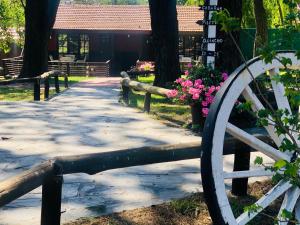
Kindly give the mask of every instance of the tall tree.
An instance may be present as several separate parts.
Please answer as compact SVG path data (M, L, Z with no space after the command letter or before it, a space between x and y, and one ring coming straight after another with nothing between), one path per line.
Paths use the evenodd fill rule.
M21 72L21 77L32 77L37 76L48 70L48 44L52 28L54 24L57 10L59 4L59 0L28 0L24 3L25 13L25 40L24 51L23 66Z
M179 73L180 69L179 65L178 28L178 24L176 6L176 0L149 0L150 11L151 17L152 37L153 45L155 56L155 67L156 75L154 85L161 86L166 86L167 83L172 82L179 77Z
M262 0L254 0L254 7L256 26L256 32L254 46L254 50L253 54L254 56L257 55L257 50L260 48L265 46L268 42L268 29L267 14L264 5L264 1Z
M235 46L233 41L228 34L219 30L217 35L218 37L223 39L223 43L218 45L217 48L218 53L219 51L219 55L217 58L216 62L216 66L217 68L230 73L241 64L241 58L239 53ZM231 16L237 18L242 19L242 1L240 0L219 0L219 6L222 6L223 8L228 10ZM233 32L233 35L238 44L239 42L239 32Z

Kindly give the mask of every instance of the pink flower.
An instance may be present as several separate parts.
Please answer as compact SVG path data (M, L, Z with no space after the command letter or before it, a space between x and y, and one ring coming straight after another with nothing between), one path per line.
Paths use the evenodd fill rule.
M175 90L171 90L167 92L167 97L170 98L174 98L178 95L178 91L174 89Z
M189 80L187 80L181 83L182 87L192 87L193 86L193 82Z
M221 87L222 86L217 86L216 89L216 91L219 91Z
M223 72L222 75L223 81L227 80L228 78L228 74L225 72Z
M208 98L207 96L205 100L210 104L213 103L214 99L214 97L212 96L208 96Z
M202 101L202 105L203 107L207 107L208 106L208 102L206 101Z
M196 93L194 95L193 93L192 99L194 100L198 100L200 98L200 94Z
M208 91L209 93L213 93L216 89L216 87L215 86L211 86Z
M202 82L204 82L200 79L196 79L198 80L195 80L194 85L195 88L199 88L202 84L203 87Z
M183 93L184 92L187 92L187 88L183 87L185 88L182 88Z
M207 91L205 94L206 97L210 97L211 96L211 92Z
M186 99L186 95L182 95L178 98L182 101L185 101Z
M203 117L207 117L208 113L209 113L209 109L207 108L202 108L202 111Z
M185 72L185 76L189 76L189 71L187 69Z
M223 86L224 82L222 82L221 81L220 86Z
M179 78L175 80L175 83L181 84L184 80L185 79Z
M200 94L202 91L199 89L194 88L190 88L189 90L189 94L193 95L196 94Z
M188 63L187 67L190 68L194 67L193 66L192 63Z

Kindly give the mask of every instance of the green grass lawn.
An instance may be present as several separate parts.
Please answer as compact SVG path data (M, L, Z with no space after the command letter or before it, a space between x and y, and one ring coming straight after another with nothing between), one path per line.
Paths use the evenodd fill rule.
M0 89L0 101L32 101L33 99L33 85L31 84L21 84L23 85L17 84L19 85L1 86ZM70 76L69 79L69 86L70 86L81 81L87 80L88 79L92 79L91 77L79 76ZM54 85L54 79L50 79L50 87L51 87L49 95L52 96L55 94ZM64 84L64 79L65 78L61 77L59 78L60 84L60 91L62 91L65 89ZM41 100L45 99L44 98L44 92L42 88L41 93Z
M168 98L156 95L151 95L151 106L150 115L154 116L158 119L169 121L177 124L183 126L187 125L191 120L190 106L175 104ZM133 91L130 95L129 106L137 108L143 110L144 104L144 100L145 92ZM145 83L152 84L155 76L138 76L137 81Z

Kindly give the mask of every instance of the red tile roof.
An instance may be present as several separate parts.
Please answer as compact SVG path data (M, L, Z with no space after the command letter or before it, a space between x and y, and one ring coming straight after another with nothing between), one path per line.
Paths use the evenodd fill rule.
M148 5L91 5L69 4L61 4L59 7L54 28L57 30L87 30L110 31L114 31L119 32L123 31L140 32L151 32L151 27L150 14ZM202 27L195 22L203 17L203 13L197 7L177 6L179 29L180 32L202 32Z

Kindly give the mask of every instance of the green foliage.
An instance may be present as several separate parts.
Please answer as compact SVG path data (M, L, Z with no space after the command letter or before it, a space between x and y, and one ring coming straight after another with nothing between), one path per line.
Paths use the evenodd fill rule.
M244 212L247 212L250 217L250 214L255 213L256 213L262 210L262 207L258 205L254 204L253 205L247 206L244 207Z
M199 210L199 203L194 201L192 201L188 199L183 199L179 200L172 200L174 201L170 202L170 206L174 209L174 211L183 215L195 215Z
M226 32L239 30L240 28L240 20L237 18L231 17L229 11L226 9L223 10L218 12L214 12L213 15L212 20L216 21L217 23L221 25L221 30L225 31Z
M280 9L282 12L283 19L288 13L288 8L284 3L285 0L264 0L264 6L266 10L268 21L269 28L270 27L275 28L282 25L282 24L280 13ZM245 28L251 28L255 27L255 20L254 9L253 0L243 0L243 8L242 27Z
M25 22L24 15L24 11L22 6L19 0L1 0L0 3L0 50L4 51L5 53L9 52L10 48L10 44L15 41L17 41L20 45L23 41L23 29ZM13 40L12 31L12 29L17 30L15 31L19 34L20 38L19 40Z
M204 0L177 0L177 4L180 5L194 6L198 6L204 4Z
M258 156L257 156L254 162L255 165L262 165L263 163L263 158Z

